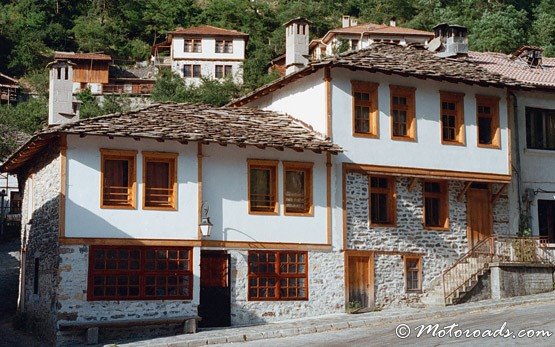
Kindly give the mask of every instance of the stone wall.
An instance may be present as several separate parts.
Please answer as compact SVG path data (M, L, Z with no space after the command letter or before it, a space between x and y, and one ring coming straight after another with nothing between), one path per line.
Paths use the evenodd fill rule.
M191 301L171 300L93 301L87 301L87 292L89 247L85 245L78 246L74 245L60 246L60 257L59 274L60 280L58 292L58 318L60 322L69 321L91 321L164 317L193 315L197 315L197 305ZM64 345L70 345L74 343L83 343L83 336L73 333L58 332L58 343ZM144 329L143 331L131 332L131 336L135 334L142 336L146 336ZM109 339L115 336L101 336L101 340Z
M492 283L492 297L496 299L535 294L553 291L555 283L555 274L553 265L523 263L521 264L495 264L490 264Z
M58 220L59 213L60 175L60 159L58 147L54 145L34 161L32 166L25 168L18 178L23 185L22 220L22 245L25 251L22 258L21 278L24 278L23 291L20 295L20 309L25 318L29 329L33 331L41 339L52 342L55 336L56 316L56 290L58 279L58 261L57 251L59 227ZM38 278L35 279L35 268L38 264ZM35 293L35 280L39 284Z
M343 253L337 252L322 252L312 251L308 252L308 258L309 300L303 301L247 301L248 265L247 261L248 251L230 251L231 257L231 325L239 325L269 322L335 313L344 311L344 260Z
M346 179L347 213L347 249L384 251L391 254L375 254L375 282L376 306L403 305L417 303L420 295L405 292L403 255L395 255L394 252L408 252L422 255L423 283L423 291L429 290L437 283L443 270L467 251L467 221L465 196L459 202L456 197L463 188L464 183L460 181L449 181L449 230L442 231L428 230L423 228L423 205L422 182L420 178L409 193L410 178L396 177L396 203L397 223L395 227L369 227L369 216L368 175L348 171ZM494 231L504 230L508 224L508 199L502 195L493 207L494 221Z

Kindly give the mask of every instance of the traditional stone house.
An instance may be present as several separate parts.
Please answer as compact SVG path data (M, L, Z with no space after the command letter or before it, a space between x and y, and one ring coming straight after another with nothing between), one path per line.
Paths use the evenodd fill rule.
M61 344L82 342L82 336L64 330L101 322L124 322L201 315L205 327L279 320L342 311L344 300L342 289L343 263L342 253L332 252L330 157L341 149L303 123L289 116L268 111L239 108L217 108L198 105L169 104L152 106L141 110L51 126L35 135L1 166L2 171L17 174L24 189L20 310L45 339ZM203 237L198 225L207 217L214 224L211 233Z
M248 34L232 30L206 25L186 28L179 28L169 33L165 41L154 46L152 59L155 65L160 68L169 67L181 76L189 84L197 85L202 77L220 79L231 77L235 83L242 84L243 80L243 63L245 59L245 52L248 39ZM163 54L169 50L169 55Z
M507 100L509 91L520 86L516 80L489 71L468 60L466 51L456 52L465 42L450 47L450 34L444 36L443 51L432 52L419 45L406 47L397 44L375 43L368 48L311 64L253 92L231 104L288 113L326 134L346 151L333 158L334 177L338 180L334 186L334 248L344 254L346 304L368 307L413 303L432 302L434 297L441 301L454 302L463 291L455 291L469 279L463 276L445 288L441 287L442 273L468 251L491 236L509 233L509 200L504 190L511 180L510 122L513 110Z
M551 247L555 248L555 151L555 92L555 58L542 57L542 49L538 47L524 46L511 55L487 52L470 52L469 58L489 71L513 78L523 84L535 86L533 90L512 89L508 96L514 110L513 153L513 166L519 168L513 172L514 179L509 191L511 203L510 223L512 232L531 232L532 235L546 238Z

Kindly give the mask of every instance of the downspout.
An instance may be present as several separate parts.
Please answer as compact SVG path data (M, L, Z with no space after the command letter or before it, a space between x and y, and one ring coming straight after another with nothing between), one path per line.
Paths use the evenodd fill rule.
M512 163L516 181L517 187L517 197L519 217L519 223L517 233L520 232L520 220L522 212L522 187L521 166L520 143L519 116L518 118L518 104L516 95L512 91L508 90L508 94L512 101L513 120L514 128L513 134L515 146L514 151L515 155L514 166Z

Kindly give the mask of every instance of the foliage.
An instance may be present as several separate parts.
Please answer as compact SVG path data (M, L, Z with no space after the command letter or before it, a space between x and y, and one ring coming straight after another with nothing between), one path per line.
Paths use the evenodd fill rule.
M32 133L43 127L47 121L48 111L47 100L43 98L32 98L25 102L18 103L17 105L0 105L0 124L11 126L21 131L28 133Z
M81 102L80 109L80 119L85 119L99 116L109 114L121 112L128 110L131 102L123 96L115 95L105 95L102 103L93 95L89 88L87 88L77 93L76 98Z
M349 301L347 306L346 311L348 313L357 313L362 307L362 303L359 301Z

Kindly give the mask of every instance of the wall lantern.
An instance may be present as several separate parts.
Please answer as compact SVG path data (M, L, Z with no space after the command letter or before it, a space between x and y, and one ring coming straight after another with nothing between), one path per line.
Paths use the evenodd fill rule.
M202 212L202 217L199 226L200 229L203 237L208 237L210 236L213 225L210 221L210 218L208 217L209 207L207 203L203 202L201 206Z

